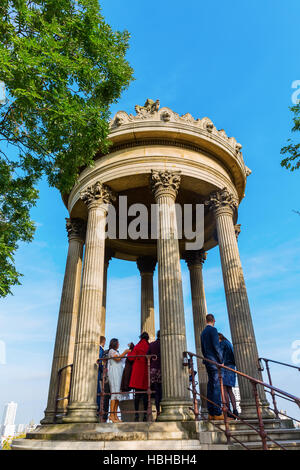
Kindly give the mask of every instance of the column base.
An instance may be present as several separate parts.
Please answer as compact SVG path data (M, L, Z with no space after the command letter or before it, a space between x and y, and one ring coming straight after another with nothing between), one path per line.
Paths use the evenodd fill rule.
M56 415L54 411L55 410L45 410L45 414L44 418L40 421L40 424L44 425L47 424L55 424L56 420Z
M258 419L256 406L255 401L251 400L247 401L241 401L241 411L242 409L240 416L242 419ZM269 402L265 401L261 403L261 408L262 418L265 419L274 419L275 417L274 413L269 409Z
M99 419L97 415L97 405L77 403L73 403L72 405L68 406L67 411L67 415L62 418L62 423L90 423L99 422Z
M187 421L194 420L194 414L192 410L192 401L188 399L184 400L173 399L165 399L167 400L162 400L161 405L162 410L157 420L158 421L166 422L167 421Z

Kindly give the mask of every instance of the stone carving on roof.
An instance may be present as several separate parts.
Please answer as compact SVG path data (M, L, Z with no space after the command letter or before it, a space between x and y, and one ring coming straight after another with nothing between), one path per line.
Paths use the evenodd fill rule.
M109 124L112 131L124 125L142 121L157 121L167 123L181 123L201 129L203 133L207 133L213 137L220 138L228 144L242 163L247 177L250 173L252 171L245 167L241 151L243 146L233 137L228 137L224 129L218 130L210 119L206 117L196 119L189 113L180 116L180 115L167 107L160 108L160 101L158 100L147 99L144 105L145 106L135 105L136 115L126 113L123 111L118 111Z

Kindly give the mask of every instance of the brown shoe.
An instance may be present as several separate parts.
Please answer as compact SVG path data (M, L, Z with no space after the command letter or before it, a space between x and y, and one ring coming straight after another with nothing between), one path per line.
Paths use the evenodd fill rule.
M220 420L224 421L224 415L222 414L218 416L214 416L213 419L214 420Z
M209 415L208 418L209 420L213 420L216 418L212 415Z

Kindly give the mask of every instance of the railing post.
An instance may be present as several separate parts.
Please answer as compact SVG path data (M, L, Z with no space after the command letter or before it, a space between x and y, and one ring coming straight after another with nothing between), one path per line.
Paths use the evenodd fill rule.
M71 391L72 376L73 374L73 364L71 364L70 367L70 378L69 387L68 394L67 398L68 402L69 403Z
M195 373L193 363L193 356L189 355L190 357L190 366L192 377L192 385L193 403L195 418L195 420L198 421L199 419L199 409L197 397L197 393L195 379Z
M227 443L230 443L231 435L231 434L228 421L228 413L224 389L223 382L222 371L220 366L218 366L218 373L220 385L221 397L222 406L222 410L224 417L225 430L225 434L227 439Z
M57 418L58 405L59 395L61 379L61 375L62 369L59 369L58 374L57 388L55 400L54 414L53 423L56 424Z
M151 394L152 394L151 389L150 369L150 356L146 356L147 362L148 381L148 386L147 391L148 399L147 416L147 420L148 422L152 421L152 411Z
M276 398L275 393L273 389L271 389L271 394L273 402L274 409L274 413L275 413L277 419L279 419L279 412L277 406ZM264 359L266 366L267 373L268 377L269 383L271 386L273 385L272 382L271 374L269 365L269 361L266 359Z
M264 450L268 450L267 439L267 438L264 427L261 410L257 388L257 384L255 382L251 381L252 386L255 399L257 413L259 424L259 428L260 432L259 432L262 442L263 451Z
M103 369L102 378L102 382L100 394L100 407L99 414L100 422L104 422L104 403L105 391L104 391L106 375L107 367L107 361L102 361L103 365L102 364ZM100 368L100 364L99 362L99 366Z

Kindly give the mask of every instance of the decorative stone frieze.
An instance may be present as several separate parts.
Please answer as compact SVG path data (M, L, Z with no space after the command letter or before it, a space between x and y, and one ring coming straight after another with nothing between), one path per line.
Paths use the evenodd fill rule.
M188 267L199 264L203 265L205 261L207 258L207 253L203 250L202 249L200 250L186 251L184 254L184 258L186 262Z
M69 240L72 238L80 238L84 240L85 239L86 227L86 222L83 220L79 218L66 218L66 228Z
M208 200L204 202L209 208L209 209L213 211L217 211L221 209L234 211L237 209L238 205L238 200L229 192L227 188L222 188L224 189L220 190L214 192L210 194Z
M137 259L137 264L138 268L141 273L154 273L156 264L157 262L156 258L155 258L148 256L142 256Z
M110 123L111 130L127 124L134 123L140 121L161 121L167 123L180 123L189 125L221 138L228 143L237 154L241 154L242 145L238 143L234 137L228 137L224 129L218 130L207 116L200 119L195 119L189 112L181 116L169 108L165 107L160 108L160 101L148 99L144 105L145 106L135 105L136 115L126 113L125 111L118 111Z
M180 185L181 179L180 172L172 172L167 170L163 171L158 171L152 170L151 175L151 188L156 199L163 195L167 195L171 197L175 200Z
M116 200L116 197L113 191L106 185L99 181L94 184L81 191L80 196L83 202L87 205L89 209L95 206L109 204Z

